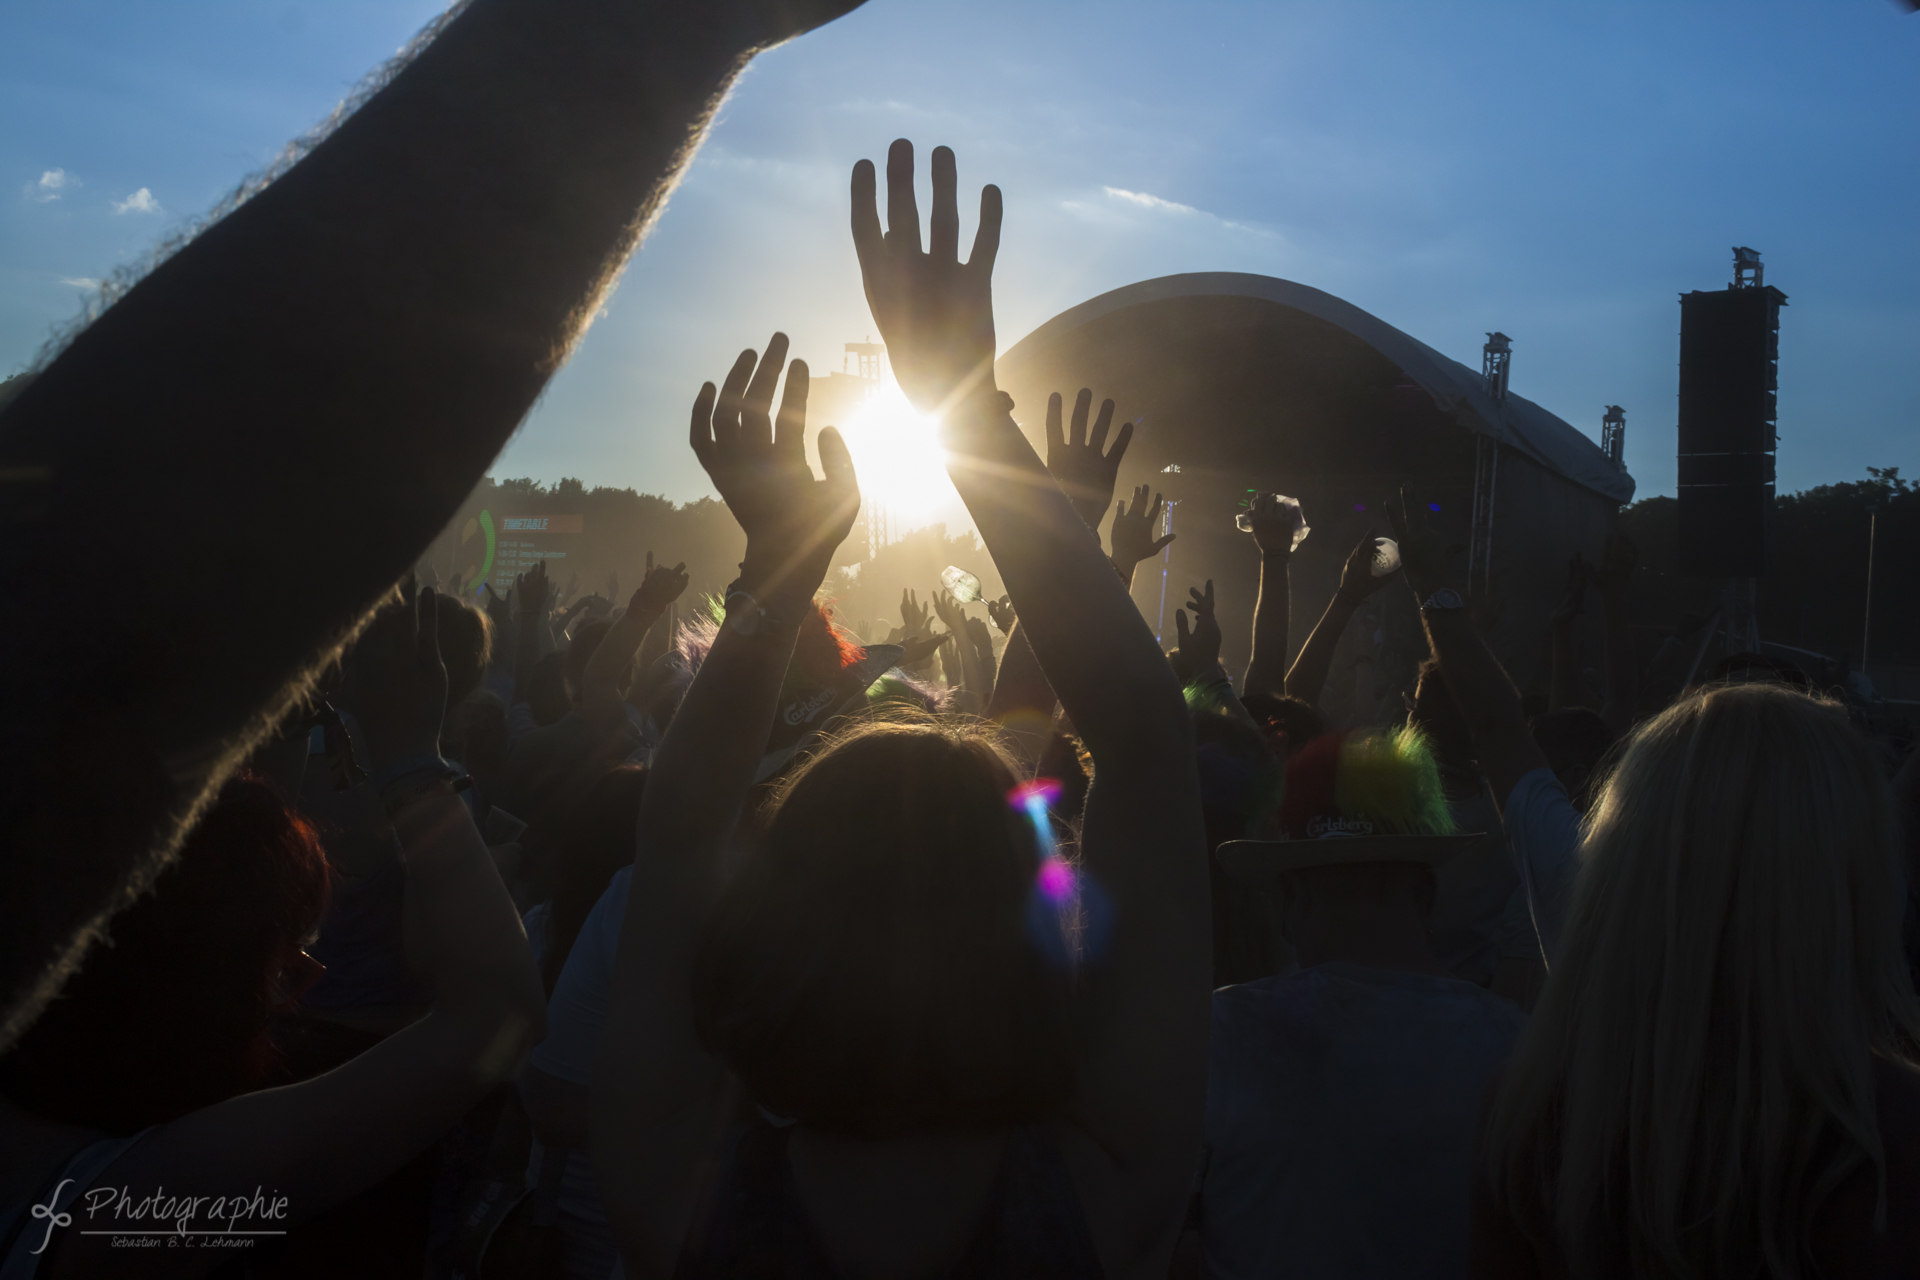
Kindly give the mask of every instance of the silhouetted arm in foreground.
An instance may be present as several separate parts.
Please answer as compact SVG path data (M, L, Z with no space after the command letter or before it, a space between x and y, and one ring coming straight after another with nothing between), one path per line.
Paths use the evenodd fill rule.
M322 142L131 287L0 412L0 591L75 621L71 635L7 638L6 668L32 676L0 713L0 769L14 785L0 838L0 1049L19 1032L112 911L178 840L191 809L288 702L303 675L348 636L450 517L561 363L688 162L726 88L755 53L848 10L858 0L744 0L696 5L644 0L471 0ZM155 544L164 557L130 574L112 613L69 607L99 572ZM298 581L299 588L261 601L258 583ZM76 805L76 787L114 804Z

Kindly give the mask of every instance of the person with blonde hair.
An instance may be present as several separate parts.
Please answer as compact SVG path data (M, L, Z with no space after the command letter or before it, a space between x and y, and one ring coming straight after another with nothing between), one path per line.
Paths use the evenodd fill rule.
M1895 806L1872 750L1835 704L1774 684L1700 688L1637 731L1592 807L1564 932L1534 1017L1487 1105L1475 1180L1471 1236L1476 1276L1845 1277L1920 1273L1920 1017L1898 936L1903 898Z

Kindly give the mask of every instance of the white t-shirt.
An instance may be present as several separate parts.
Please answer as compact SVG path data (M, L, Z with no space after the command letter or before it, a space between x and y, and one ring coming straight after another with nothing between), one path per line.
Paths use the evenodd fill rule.
M1525 1025L1525 1016L1509 1002L1458 979L1330 963L1220 990L1213 997L1204 1171L1201 1180L1201 1234L1208 1275L1226 1280L1465 1277L1471 1157L1483 1091Z
M1571 888L1577 871L1582 819L1571 803L1563 784L1544 766L1524 775L1514 786L1505 803L1502 816L1508 839L1524 873L1545 953L1551 959L1570 905Z

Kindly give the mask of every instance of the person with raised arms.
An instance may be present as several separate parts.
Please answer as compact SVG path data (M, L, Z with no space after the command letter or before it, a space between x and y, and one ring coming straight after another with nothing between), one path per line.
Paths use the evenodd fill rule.
M596 1165L629 1275L1164 1277L1201 1147L1209 982L1207 872L1190 720L1173 675L1101 548L1020 431L992 380L991 268L999 237L1000 193L987 187L972 257L960 263L954 156L935 150L930 251L922 252L908 142L889 153L889 231L882 235L871 164L854 170L854 230L868 295L903 388L917 408L940 414L951 475L1002 575L1041 665L1096 762L1077 866L1052 849L1041 787L1024 787L1003 751L980 729L933 723L868 723L823 746L790 775L730 877L728 849L779 694L795 630L858 506L854 470L836 432L820 432L821 480L803 453L806 366L795 361L778 415L771 411L786 340L741 356L722 388L704 387L694 408L693 447L748 536L741 577L727 593L728 620L657 754L639 820L639 845L592 1097ZM736 1125L731 1078L752 1105Z

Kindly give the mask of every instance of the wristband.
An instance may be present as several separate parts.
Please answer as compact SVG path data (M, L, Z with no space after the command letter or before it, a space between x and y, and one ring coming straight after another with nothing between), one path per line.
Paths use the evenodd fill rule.
M723 602L726 625L733 627L740 635L751 637L774 632L784 626L784 620L765 608L754 595L740 587L739 579L726 590Z

